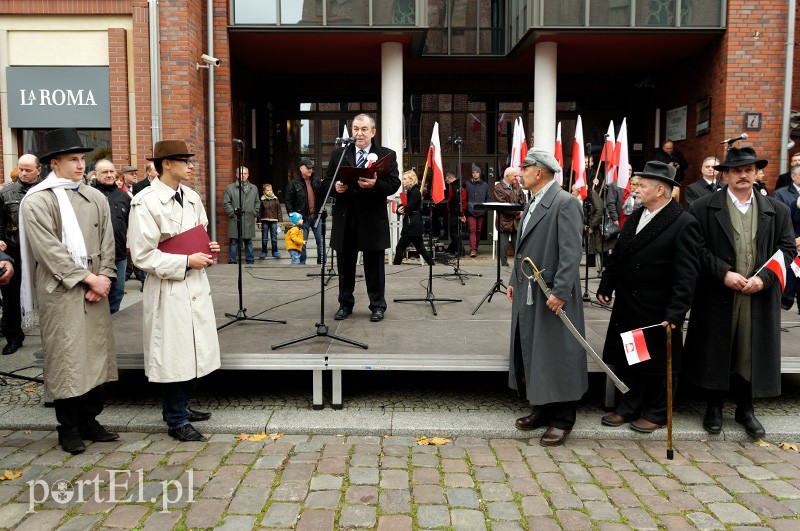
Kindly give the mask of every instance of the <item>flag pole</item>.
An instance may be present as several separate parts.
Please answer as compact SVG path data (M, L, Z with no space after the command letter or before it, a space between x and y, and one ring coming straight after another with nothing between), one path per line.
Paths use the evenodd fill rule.
M432 165L431 159L432 155L432 150L433 146L432 143L430 147L429 145L428 155L426 158L426 164L424 169L423 176L421 183L420 188L421 193L424 193L425 185L427 177L428 170L430 165ZM429 197L433 195L429 194Z
M573 178L574 172L574 168L571 168L568 186L568 192L571 193L572 193Z
M594 191L595 187L595 183L598 181L598 177L600 169L600 164L598 164L597 167L595 176L592 182L593 183L592 186L591 191ZM605 178L604 180L604 185L605 183Z
M671 324L668 323L666 329L667 364L667 452L667 459L671 461L674 457L674 453L672 443L673 413L673 391L672 364L672 331Z

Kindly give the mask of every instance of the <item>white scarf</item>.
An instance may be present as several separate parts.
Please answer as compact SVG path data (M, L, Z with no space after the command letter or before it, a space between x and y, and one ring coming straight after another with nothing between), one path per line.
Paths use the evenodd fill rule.
M22 261L22 272L20 294L20 299L22 314L22 321L24 326L31 326L35 321L38 306L32 282L34 258L27 240L25 222L22 213L22 205L26 199L38 191L52 189L57 199L61 216L62 235L61 240L76 265L88 269L88 259L84 239L73 208L65 190L77 188L81 183L66 179L57 177L53 171L44 180L29 190L20 204L19 223L19 230L20 250Z

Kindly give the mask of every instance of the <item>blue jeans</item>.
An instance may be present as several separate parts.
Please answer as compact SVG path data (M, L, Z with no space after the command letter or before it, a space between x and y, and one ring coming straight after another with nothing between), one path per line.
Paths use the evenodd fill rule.
M303 251L291 250L288 251L291 259L291 264L305 264L306 256L305 245Z
M162 392L162 417L170 429L176 429L189 423L189 399L197 384L197 378L191 380L179 382L162 383L160 387Z
M326 259L322 236L325 230L325 222L321 221L314 231L314 235L317 249L317 264L322 264ZM316 222L317 217L310 217L303 222L302 228L305 240L308 241L308 236L310 231ZM303 262L305 262L305 254L306 252L304 247L303 254Z
M252 239L243 239L245 246L245 255L246 263L250 264L254 263L254 250L253 246ZM238 239L232 238L230 241L230 253L229 264L235 264L238 259Z
M108 297L111 315L118 312L124 295L125 285L125 278L127 259L123 259L115 262L117 273L116 281L112 282Z
M278 253L277 233L278 223L277 221L262 221L262 254L267 255L267 247L269 238L271 235L272 253Z

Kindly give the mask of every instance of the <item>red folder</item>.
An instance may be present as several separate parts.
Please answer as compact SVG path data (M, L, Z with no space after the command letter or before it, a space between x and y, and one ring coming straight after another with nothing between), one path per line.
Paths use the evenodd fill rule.
M195 227L170 238L159 243L158 249L163 252L172 254L189 255L199 252L211 255L213 259L217 259L217 253L210 250L209 247L210 239L206 230L201 224Z

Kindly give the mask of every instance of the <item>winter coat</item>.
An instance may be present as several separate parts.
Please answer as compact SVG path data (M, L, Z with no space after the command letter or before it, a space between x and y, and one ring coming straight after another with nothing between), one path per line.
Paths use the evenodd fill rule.
M580 265L582 253L582 213L580 203L556 184L550 186L535 208L523 232L518 235L515 251L514 267L509 282L509 287L513 288L509 369L509 386L520 391L534 405L579 400L588 388L587 360L585 351L557 316L546 305L547 298L534 280L530 287L534 304L527 305L529 282L525 275L531 272L526 268L524 274L521 266L524 258L529 257L543 273L543 278L555 296L564 300L563 310L580 333L584 335L584 320L580 281ZM519 333L521 352L515 349L515 338ZM523 221L531 207L530 202L521 216Z
M493 194L492 201L505 203L524 204L524 195L522 190L518 183L514 182L509 189L505 182L501 180L496 183L493 189ZM517 211L506 212L500 211L496 217L496 227L499 232L508 233L516 233L515 220L520 219L521 212Z
M728 186L712 194L699 198L691 205L690 212L699 220L704 242L701 252L701 274L694 297L685 345L684 375L688 380L705 389L728 391L732 352L732 309L734 292L722 283L727 272L735 270L736 262L732 223L727 204ZM751 295L752 387L753 397L779 396L781 388L780 306L781 286L774 272L765 268L758 273L764 284L764 289ZM758 216L755 242L756 254L754 262L758 269L779 249L784 253L787 265L796 254L788 207L773 198L754 193Z
M690 308L700 270L699 256L702 238L698 221L674 201L670 201L637 235L636 230L645 208L640 209L633 214L621 232L618 243L609 257L597 293L609 297L615 294L615 300L606 336L603 357L607 363L624 367L628 366L620 334L634 329L667 322L678 325L672 334L673 373L681 371L682 337L680 326ZM633 374L666 374L666 335L662 326L643 330L651 359L631 366L628 370Z
M57 198L51 189L27 194L21 205L21 214L33 259L33 280L36 292L44 357L45 390L56 400L80 396L103 383L117 380L116 350L107 297L97 302L88 302L85 298L87 288L81 281L90 273L116 279L114 260L114 238L107 200L101 193L81 183L76 192L66 191L81 229L88 257L88 268L77 267L62 241L61 216Z
M402 235L413 237L422 236L423 232L423 222L420 210L422 203L422 196L418 185L414 185L413 187L406 191L406 204L404 208Z
M115 261L127 260L127 235L131 198L126 192L119 188L114 184L107 186L100 184L96 180L92 186L102 193L106 198L108 202L111 214L111 221L114 233L115 247Z
M304 243L304 237L302 229L299 226L295 225L285 232L285 239L286 247L287 251L292 250L300 251L301 253Z
M294 212L299 212L307 223L310 216L310 210L308 200L307 186L301 174L290 181L287 186L285 192L285 199L284 203L287 213ZM312 175L311 180L311 185L315 198L315 211L318 215L323 209L322 201L324 200L327 187L323 186L322 182L316 175Z
M248 240L254 238L255 234L256 219L260 211L260 201L257 187L251 183L246 182L242 190L243 215L242 220L242 239ZM223 196L223 206L224 212L229 216L228 229L228 237L235 240L238 236L237 217L234 210L239 207L239 180L226 186Z
M487 212L486 210L479 210L474 207L474 203L484 203L490 200L489 186L487 182L482 180L469 180L463 185L467 196L467 209L465 213L466 215L474 217L481 217L486 216Z
M132 260L135 266L148 273L142 296L144 317L144 371L151 382L173 382L186 381L207 375L220 367L220 352L216 329L216 323L210 287L205 270L188 269L188 259L186 255L160 252L157 247L160 242L200 225L207 227L208 222L205 210L197 193L187 186L180 186L183 197L183 207L175 201L175 191L156 178L151 185L135 196L132 206L128 238Z
M279 222L283 222L281 205L277 197L268 198L262 194L260 201L260 220L276 220Z

